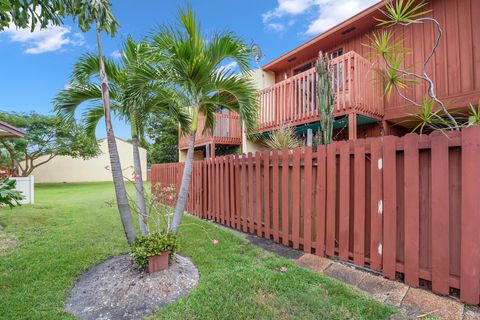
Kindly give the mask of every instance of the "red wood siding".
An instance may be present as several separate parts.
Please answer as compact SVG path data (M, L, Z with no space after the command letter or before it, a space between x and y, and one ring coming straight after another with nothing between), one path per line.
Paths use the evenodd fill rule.
M468 106L468 101L476 104L480 98L480 31L480 20L477 16L480 12L480 0L432 0L426 9L433 11L427 15L438 20L444 33L439 47L427 71L432 75L436 85L437 93L451 108ZM394 32L404 39L404 47L411 49L405 58L406 65L411 66L415 72L420 73L424 58L433 47L435 36L433 24L426 22L422 24L405 27L394 27ZM369 38L377 28L373 26L369 31L358 34L353 34L342 41L331 42L322 50L327 52L341 47L344 52L355 51L364 57L368 57L370 49L363 44L369 43ZM385 115L385 121L405 117L407 103L397 95L393 95L384 99ZM403 92L409 97L419 101L424 97L425 88L418 86ZM285 73L292 74L292 70L304 65L306 61L297 62L287 69L277 72L277 81L283 81ZM311 54L312 59L318 55L318 51L314 50Z

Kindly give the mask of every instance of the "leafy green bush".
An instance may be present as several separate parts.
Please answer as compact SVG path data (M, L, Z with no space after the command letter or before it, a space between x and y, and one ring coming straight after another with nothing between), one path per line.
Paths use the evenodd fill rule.
M136 265L141 268L145 268L148 264L148 259L149 257L162 254L164 251L169 250L169 261L172 261L176 252L177 248L177 237L171 231L166 234L161 234L155 233L145 236L138 237L133 245L131 249L131 255Z
M0 182L0 205L7 205L11 207L13 207L20 204L21 203L18 202L24 198L21 192L15 190L16 185L16 181L7 178L5 179L1 179Z

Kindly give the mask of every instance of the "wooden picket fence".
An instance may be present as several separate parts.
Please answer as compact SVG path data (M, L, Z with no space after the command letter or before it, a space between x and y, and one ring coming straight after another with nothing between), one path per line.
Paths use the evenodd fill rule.
M480 127L470 127L462 131L446 134L438 132L422 136L411 134L400 138L391 136L336 142L314 152L309 148L220 157L194 163L187 210L195 215L299 249L322 256L334 257L381 272L389 279L401 279L410 286L429 285L435 293L446 295L459 290L461 300L471 304L480 304ZM152 165L152 184L172 184L178 188L183 170L183 164Z

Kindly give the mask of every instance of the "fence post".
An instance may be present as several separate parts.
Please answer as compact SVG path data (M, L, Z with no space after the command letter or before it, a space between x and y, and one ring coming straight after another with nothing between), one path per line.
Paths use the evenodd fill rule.
M478 189L478 183L480 180L480 167L477 160L480 159L480 127L477 126L464 129L462 133L462 164L461 177L462 181L461 232L461 254L460 295L461 300L467 303L475 305L479 303L480 287L479 279L480 267L480 233L478 229L480 218L480 199Z

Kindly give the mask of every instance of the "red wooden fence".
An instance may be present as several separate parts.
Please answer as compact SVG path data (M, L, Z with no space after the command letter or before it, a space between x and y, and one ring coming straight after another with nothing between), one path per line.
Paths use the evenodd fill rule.
M310 148L221 157L195 162L187 210L195 215L319 255L334 257L382 272L389 279L400 278L413 287L423 284L430 285L434 292L447 296L452 288L460 291L460 299L468 303L480 304L480 192L478 187L480 180L480 127L472 127L448 135L437 132L427 136L410 135L400 138L392 136L362 140L337 142L320 148L315 152ZM152 165L152 183L179 185L182 171L182 164Z

